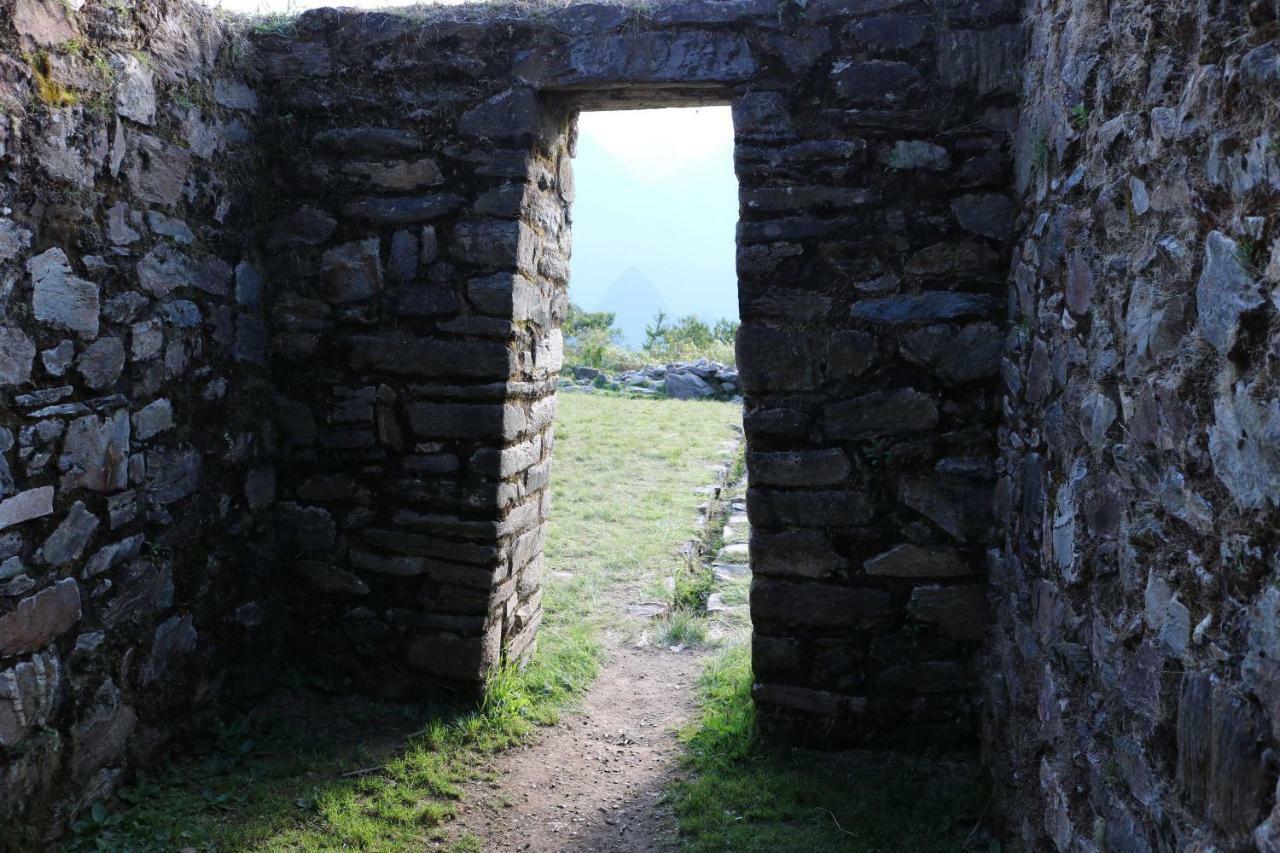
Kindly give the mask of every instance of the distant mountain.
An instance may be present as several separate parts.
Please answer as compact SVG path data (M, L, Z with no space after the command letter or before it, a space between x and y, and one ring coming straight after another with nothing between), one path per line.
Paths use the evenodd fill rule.
M670 310L654 282L638 268L630 267L609 286L597 305L596 310L614 312L617 318L615 324L622 332L627 345L638 346L645 341L645 327L660 310L670 315Z
M573 208L573 245L569 297L584 309L613 311L629 345L643 344L645 327L661 309L674 319L691 313L708 321L738 316L735 264L735 231L738 199L730 146L689 162L676 173L645 181L585 133L580 139L574 166L577 196ZM654 145L669 144L668 140L654 140Z

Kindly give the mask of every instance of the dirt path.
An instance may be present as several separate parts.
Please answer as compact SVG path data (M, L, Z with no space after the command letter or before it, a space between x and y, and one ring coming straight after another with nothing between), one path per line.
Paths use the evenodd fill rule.
M704 654L692 650L674 651L620 642L620 636L612 636L610 657L586 695L581 709L544 731L538 741L496 756L491 765L498 775L497 781L472 783L464 794L457 822L457 835L466 830L478 836L491 853L510 851L632 853L644 851L676 851L675 819L660 799L678 768L679 745L675 733L694 713L694 688Z

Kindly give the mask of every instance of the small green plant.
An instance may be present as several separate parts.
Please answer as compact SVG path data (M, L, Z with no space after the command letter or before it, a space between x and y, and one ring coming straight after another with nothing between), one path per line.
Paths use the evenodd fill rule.
M48 53L42 52L37 54L23 54L31 70L36 83L36 97L39 102L51 107L66 107L73 106L80 100L74 91L53 79L53 71Z
M659 622L657 636L659 644L671 647L678 646L691 647L705 644L707 639L706 623L700 612L678 606Z
M1238 240L1236 253L1238 261L1247 268L1255 271L1261 267L1264 253L1262 242L1249 234L1242 234Z
M74 838L74 845L81 849L100 850L120 849L116 846L117 831L124 819L123 814L110 812L101 800L93 802L87 813L73 822L72 827Z
M1073 128L1078 132L1082 132L1087 128L1090 116L1090 110L1083 102L1071 108L1070 113L1070 121Z

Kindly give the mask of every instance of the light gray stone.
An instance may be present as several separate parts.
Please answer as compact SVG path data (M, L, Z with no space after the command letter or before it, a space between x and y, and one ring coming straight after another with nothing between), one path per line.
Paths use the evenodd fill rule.
M36 319L45 323L79 333L88 338L96 338L99 327L99 289L97 285L71 275L71 268L65 252L58 248L52 248L32 258L27 265L33 284L33 309Z
M0 747L13 748L34 729L45 725L56 709L62 685L62 667L56 651L49 650L0 673Z
M64 340L52 348L40 352L41 360L46 371L54 377L62 377L73 362L75 355L75 344L69 340Z
M945 147L921 140L899 140L885 156L885 163L891 168L897 170L906 170L921 169L931 171L945 171L951 167L951 156Z
M133 434L134 438L140 441L144 441L164 431L171 429L174 425L173 410L170 401L165 397L152 402L133 414L132 419Z
M99 519L84 506L83 502L77 501L70 509L64 519L35 554L39 562L56 567L60 566L79 558L100 523Z
M1265 301L1257 281L1243 266L1239 244L1219 231L1212 231L1206 239L1203 270L1196 287L1197 325L1204 339L1223 355L1228 355L1234 347L1242 316L1262 306Z
M26 383L30 377L36 350L34 342L22 330L0 325L0 387L10 387Z
M114 491L125 488L128 482L128 460L130 449L130 423L128 411L122 408L106 416L88 415L76 419L69 424L58 464L63 474L61 484L63 489L86 488L96 492Z
M1255 399L1250 387L1239 382L1234 388L1220 391L1214 402L1214 423L1209 429L1209 449L1215 473L1241 508L1260 509L1267 505L1280 505L1280 400Z
M88 559L81 574L82 579L89 579L108 571L116 565L139 556L145 540L144 534L137 534L107 545L101 548Z
M112 56L111 63L116 83L116 109L119 115L145 125L154 124L156 109L156 95L153 71L134 54Z
M664 382L664 389L667 396L672 399L699 399L714 396L715 391L706 381L694 373L667 373Z
M112 336L102 338L92 344L82 352L77 363L77 370L84 378L85 383L94 390L102 390L114 383L119 378L125 363L125 348L120 338Z
M52 502L55 489L51 486L45 486L21 492L12 497L0 502L0 530L31 520L53 514Z
M149 320L131 325L131 356L136 361L143 361L155 358L161 353L164 345L164 335L162 323L158 320Z
M193 284L196 276L194 266L188 256L167 243L159 243L137 263L136 270L140 284L145 291L157 297L165 297L177 288Z

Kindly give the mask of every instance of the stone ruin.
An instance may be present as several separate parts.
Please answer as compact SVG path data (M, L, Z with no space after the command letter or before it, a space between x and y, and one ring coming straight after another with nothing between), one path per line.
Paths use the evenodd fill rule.
M229 25L188 0L0 0L0 827L0 845L31 850L220 707L261 695L288 664L397 700L478 691L495 665L527 659L536 642L569 261L576 114L584 109L732 104L740 191L738 349L751 486L755 702L766 735L824 747L982 748L1007 834L1032 850L1280 849L1280 817L1273 818L1280 718L1280 399L1280 282L1277 2L1214 0L711 0L310 12L287 24Z

